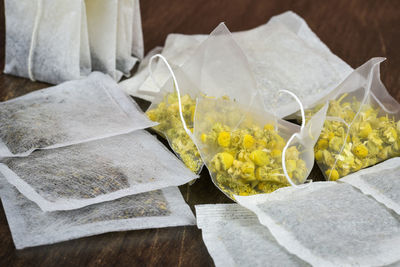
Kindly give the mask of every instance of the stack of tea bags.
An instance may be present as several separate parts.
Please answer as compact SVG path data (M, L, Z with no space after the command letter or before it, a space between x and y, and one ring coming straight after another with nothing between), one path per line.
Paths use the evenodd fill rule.
M54 84L87 76L93 69L108 74L116 80L120 79L122 75L129 76L132 68L137 60L143 58L143 41L140 15L139 0L104 0L100 1L88 0L55 1L49 0L25 0L19 1L5 0L6 28L6 60L4 72L6 73Z
M56 86L33 92L0 104L0 193L16 248L21 248L51 243L111 231L115 231L194 224L194 216L180 194L176 186L189 182L198 177L188 169L154 137L143 129L155 125L143 113L132 99L123 92L112 78L99 72L95 72L83 79L66 82Z

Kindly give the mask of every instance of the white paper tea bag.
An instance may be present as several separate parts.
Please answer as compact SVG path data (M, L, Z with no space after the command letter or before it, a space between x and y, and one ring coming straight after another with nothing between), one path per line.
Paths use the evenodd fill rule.
M142 27L141 16L140 5L139 0L133 0L133 11L132 42L132 49L131 51L134 56L141 60L144 56L144 47L143 36Z
M278 242L290 252L296 255L314 266L380 266L393 263L400 260L400 223L399 216L391 212L374 200L345 183L327 182L318 182L307 185L282 188L268 195L259 195L247 197L236 196L238 203L253 211L263 225L267 226Z
M10 74L50 83L57 84L64 81L76 79L88 75L91 69L91 64L88 37L85 6L83 0L58 1L46 0L6 0L5 5L6 27L6 59L4 73Z
M43 212L32 202L27 199L14 188L2 179L3 184L0 190L1 198L14 243L17 249L55 243L78 238L110 232L155 228L171 227L195 224L195 219L189 207L185 202L178 188L172 187L125 197L117 200L97 204L71 211Z
M4 102L0 103L0 157L13 156L24 156L30 154L35 148L53 148L97 139L130 132L139 129L155 126L142 112L133 100L123 92L111 78L101 73L93 72L88 78L67 82L56 86L33 92L23 96Z
M400 158L396 157L374 166L359 171L344 177L339 180L348 183L358 188L365 194L370 195L378 201L382 203L400 215Z
M118 13L118 0L85 0L86 6L88 25L88 30L90 49L92 65L92 69L108 74L117 81L122 77L122 73L116 69L117 49L117 35Z
M3 160L4 164L0 164L0 172L5 176L7 180L29 199L37 203L43 211L70 210L101 202L120 198L128 195L151 191L171 186L176 186L184 184L198 177L188 169L150 133L140 130L131 133L55 149L39 150L26 157L18 158L10 158Z
M306 107L315 100L315 96L322 97L334 89L353 69L331 52L318 38L307 25L304 20L294 13L289 11L271 18L268 23L247 31L233 33L233 36L247 57L259 89L265 93L264 100L269 110L274 110L278 117L284 117L295 112L297 107L291 98L280 98L279 102L274 101L275 97L270 96L276 94L278 90L285 89L294 92L302 101ZM200 43L206 39L208 35L193 35L171 34L167 39L162 55L174 66L180 67L190 58ZM136 82L124 82L123 89L136 96L143 95L144 98L152 100L150 96L159 91L160 86L166 82L170 75L166 67L161 63L154 67L153 78L148 77L140 88L135 88Z
M261 224L253 213L237 204L218 204L214 205L196 205L197 227L202 230L203 240L217 267L222 266L310 266L308 264L297 257L287 252L287 250L280 246L267 228Z

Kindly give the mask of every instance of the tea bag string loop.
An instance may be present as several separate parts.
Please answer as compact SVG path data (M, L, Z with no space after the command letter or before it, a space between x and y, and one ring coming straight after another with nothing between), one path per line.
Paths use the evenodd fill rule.
M282 154L282 166L284 174L287 180L290 184L290 185L294 187L298 187L292 180L288 174L286 166L286 152L290 144L294 138L299 137L300 139L300 134L298 133L294 133L289 139L283 149ZM287 90L279 90L278 93L286 93L292 96L296 101L299 105L302 119L301 127L300 128L300 132L302 132L305 126L305 114L303 105L300 100L294 93Z
M28 74L29 78L33 81L35 81L35 79L32 70L32 65L34 50L36 46L37 37L37 33L39 24L42 14L42 0L37 0L37 8L32 33L30 47L28 57Z
M179 114L184 129L191 139L194 140L192 133L189 128L188 128L185 120L183 115L181 99L179 86L175 75L170 65L166 59L165 58L165 57L160 54L156 54L151 57L149 63L149 68L150 76L153 80L152 64L154 60L154 59L159 58L164 62L168 69L173 79L174 83L174 87L177 93L178 99Z

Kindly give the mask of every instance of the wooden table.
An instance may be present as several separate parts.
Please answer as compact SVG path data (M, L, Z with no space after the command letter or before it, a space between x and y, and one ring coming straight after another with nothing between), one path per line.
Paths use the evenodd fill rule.
M400 0L385 0L381 1L367 0L316 1L284 0L254 1L247 0L187 1L141 0L143 28L146 52L157 45L162 46L167 35L173 32L189 34L202 33L210 33L221 21L225 21L231 31L246 30L267 22L270 17L288 10L292 10L304 18L311 28L332 51L355 68L375 56L383 56L389 58L382 66L382 79L391 94L400 102L400 52ZM213 263L202 240L201 231L194 226L110 233L44 246L17 251L14 247L4 211L0 207L0 266L72 266L78 265L85 266L209 266ZM207 169L202 171L201 178L192 186L184 185L179 188L193 210L196 204L232 202L212 185ZM4 101L47 86L48 84L31 82L27 79L0 74L0 101ZM0 69L4 67L4 8L3 1L0 5ZM315 167L310 177L315 180L322 180L322 173ZM139 105L143 106L147 104L142 101Z

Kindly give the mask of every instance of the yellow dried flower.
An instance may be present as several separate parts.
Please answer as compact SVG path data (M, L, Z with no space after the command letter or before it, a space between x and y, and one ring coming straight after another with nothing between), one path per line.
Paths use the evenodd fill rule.
M264 130L269 131L273 131L274 129L274 125L270 124L265 124L264 126Z
M362 138L367 138L368 136L372 131L372 130L371 126L369 122L362 122L360 123L359 132L359 136Z
M227 170L228 169L232 166L234 158L233 157L231 154L226 152L222 152L215 155L214 159L212 160L216 169L219 170L222 168L223 170Z
M231 137L229 132L227 132L223 131L225 132L220 132L218 136L218 144L222 147L228 147L230 144L230 139Z
M243 147L248 149L252 147L254 144L254 139L251 135L247 134L246 133L243 137Z
M358 145L353 148L353 152L356 156L360 158L364 158L368 155L368 151L367 147L362 144L360 144Z
M269 159L268 155L265 151L259 150L254 150L250 155L250 159L258 166L264 166L268 164L269 163Z
M331 181L335 181L339 179L339 174L337 170L335 169L331 169L333 170L327 170L325 173L328 178L329 176L329 180Z
M328 140L324 139L320 139L319 141L318 139L317 145L317 149L319 150L323 150L328 148L329 144Z

